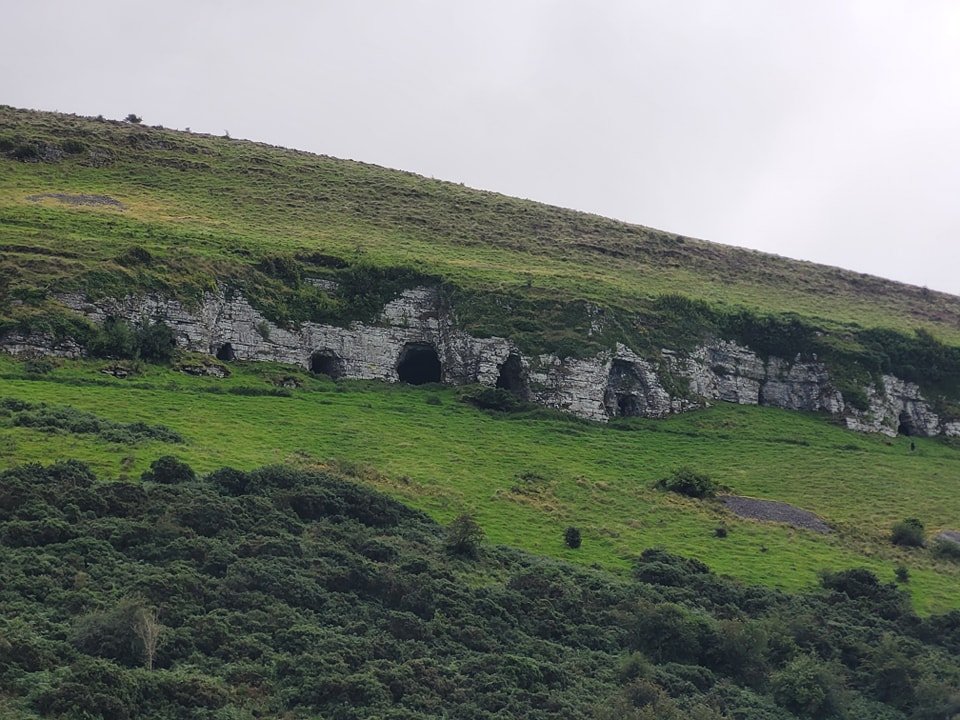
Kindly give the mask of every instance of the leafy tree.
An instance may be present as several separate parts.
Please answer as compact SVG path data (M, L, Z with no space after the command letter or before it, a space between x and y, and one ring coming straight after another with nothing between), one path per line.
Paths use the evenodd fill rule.
M112 317L108 317L87 344L87 352L94 357L117 359L135 359L139 353L136 333L132 326L124 320Z
M167 362L172 358L176 345L176 339L173 330L167 325L160 321L152 322L146 318L138 327L136 333L139 356L145 360L153 362Z
M484 530L470 514L460 514L448 527L446 535L446 549L453 554L473 558L478 556L481 544L484 538Z
M580 530L577 527L571 526L564 531L564 539L566 546L572 549L576 549L580 547L582 543L582 538Z

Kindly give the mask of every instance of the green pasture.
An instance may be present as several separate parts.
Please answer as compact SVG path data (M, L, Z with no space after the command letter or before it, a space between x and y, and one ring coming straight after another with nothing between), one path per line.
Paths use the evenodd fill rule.
M475 513L491 541L587 564L623 569L646 547L657 546L704 561L719 573L792 590L814 585L819 570L864 566L890 581L897 565L910 570L909 590L924 613L960 607L960 565L934 558L929 549L898 549L887 541L891 524L908 516L921 519L931 534L960 525L960 450L943 441L918 438L913 452L908 439L855 434L818 415L725 404L661 421L640 419L604 426L540 412L516 416L484 413L460 401L456 390L438 386L416 387L358 382L334 382L272 364L233 364L234 375L224 380L186 376L166 367L146 366L142 375L120 380L99 372L106 363L66 361L46 376L27 376L21 363L0 358L0 396L73 407L118 422L140 421L168 426L186 438L183 444L149 442L133 445L105 442L95 436L48 432L13 426L11 418L0 419L0 467L72 457L90 462L102 478L137 477L157 456L174 453L202 472L226 465L247 469L271 463L332 465L446 522L461 512ZM789 502L819 514L837 530L827 536L776 524L738 519L714 502L690 500L651 489L655 481L682 465L706 473L738 494ZM563 546L563 529L571 524L581 528L585 542L576 552ZM303 385L284 396L250 394L277 392L276 381L293 374ZM721 524L730 530L726 538L714 537Z

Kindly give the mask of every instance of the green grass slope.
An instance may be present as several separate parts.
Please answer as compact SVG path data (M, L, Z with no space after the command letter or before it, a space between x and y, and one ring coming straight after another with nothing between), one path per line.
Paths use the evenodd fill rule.
M795 314L827 328L886 327L908 332L923 326L949 342L960 342L960 298L852 272L716 244L369 165L248 142L81 117L0 107L0 238L7 302L12 298L38 304L52 290L81 287L98 294L150 289L186 294L210 286L215 279L244 279L264 257L300 255L312 270L322 272L333 258L378 266L411 268L471 291L514 293L527 298L566 302L581 299L632 312L647 310L652 299L670 293L703 299L716 308L770 314ZM74 205L49 196L63 193L106 196L120 203ZM130 247L145 248L154 258L146 267L123 261Z
M238 287L272 319L288 326L308 318L339 323L372 316L397 289L425 281L438 282L454 301L467 330L506 335L533 348L587 352L621 339L638 349L688 345L713 333L747 340L760 353L792 355L813 349L841 364L837 380L854 385L891 370L938 393L938 412L960 416L960 298L827 267L741 250L368 165L240 141L101 120L0 107L0 332L35 329L80 336L91 329L59 305L56 293L75 290L98 296L154 291L189 299L221 282ZM141 375L119 381L100 372L104 363L64 363L47 375L28 374L21 363L0 358L0 396L68 407L117 423L163 423L184 438L177 444L112 426L89 432L54 432L23 424L12 409L0 428L0 465L74 457L88 461L105 477L138 477L152 459L172 451L203 471L228 463L248 468L281 461L310 466L336 466L445 521L466 510L476 514L494 541L621 572L642 549L659 544L744 580L793 589L812 586L820 569L867 566L887 581L900 563L910 570L909 591L922 612L960 607L960 569L926 549L895 549L886 539L894 521L919 517L931 532L958 526L958 450L945 442L896 440L854 435L817 416L724 405L665 421L641 421L604 428L541 412L507 416L486 415L459 402L454 391L329 382L275 366L238 366L229 380L189 378L166 366L147 366ZM709 473L737 493L790 502L822 515L837 531L821 535L771 524L738 520L714 503L688 500L654 491L653 482L684 464ZM609 334L587 340L588 302L610 310ZM562 545L566 526L581 526L586 542L576 553ZM301 378L299 390L278 392L272 381L287 373ZM335 277L343 289L331 295L303 278ZM731 529L727 538L714 537L719 524Z
M228 464L245 469L278 462L338 469L373 485L444 522L465 511L475 514L492 541L579 563L623 570L643 549L655 546L706 562L712 569L746 581L795 590L816 584L820 570L864 566L888 582L899 564L909 568L908 590L921 612L960 608L960 563L935 556L930 548L903 549L889 544L890 526L906 517L919 517L931 533L956 526L960 508L956 485L960 472L960 449L938 440L917 439L912 453L909 440L853 434L816 415L726 404L662 421L640 420L603 427L540 411L514 415L484 413L460 401L455 390L325 380L279 366L234 364L232 376L224 380L190 377L166 367L146 366L144 374L122 380L101 373L104 362L66 362L46 375L26 375L22 364L4 358L0 362L0 395L29 402L72 407L114 423L161 423L183 438L183 442L91 432L73 432L23 423L9 409L0 428L0 466L74 458L90 463L103 478L137 478L158 455L175 454L203 472ZM682 465L703 471L738 494L789 502L819 514L837 531L824 535L772 523L738 519L714 502L689 499L652 489L656 481ZM585 541L579 551L564 547L563 531L569 525L580 526ZM278 388L276 383L294 377L303 385L297 390ZM718 526L729 528L727 538L714 536Z

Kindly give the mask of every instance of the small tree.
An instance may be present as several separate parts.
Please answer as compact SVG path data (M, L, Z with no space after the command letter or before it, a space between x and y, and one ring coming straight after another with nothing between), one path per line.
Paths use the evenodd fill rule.
M582 538L580 530L576 526L571 526L566 528L564 535L565 544L572 549L576 549L580 547L582 543Z
M922 547L925 542L925 530L921 520L914 518L908 518L895 524L891 531L891 543L898 545L912 547Z
M161 321L152 322L146 318L139 326L136 334L140 356L145 360L155 362L167 362L172 358L176 345L176 340L173 330L167 325Z
M132 124L139 124L142 122L142 118L133 113L131 113L126 116L124 120Z
M157 608L140 606L134 614L132 629L142 646L144 665L149 670L153 669L158 641L163 628L159 621L159 612Z
M138 341L135 331L125 320L112 317L108 317L87 344L87 351L91 356L115 359L134 359L139 355Z
M479 553L480 546L484 538L484 530L470 514L461 514L448 526L445 545L448 551L452 554L475 558Z

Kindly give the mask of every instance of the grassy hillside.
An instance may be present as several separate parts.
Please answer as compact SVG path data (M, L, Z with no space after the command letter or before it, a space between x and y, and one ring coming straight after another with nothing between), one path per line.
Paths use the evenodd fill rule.
M508 413L476 408L477 389L339 381L277 364L231 362L227 378L189 375L183 367L201 359L167 345L168 327L146 324L137 331L142 355L163 362L0 358L0 717L253 719L258 718L626 718L915 720L952 717L959 711L960 561L940 546L903 547L890 542L893 525L913 517L932 535L960 527L960 442L941 439L868 436L844 431L827 416L724 404L664 420L622 419L603 426L520 403ZM590 354L620 341L649 356L719 336L743 342L763 356L818 355L850 402L881 371L919 382L941 416L960 418L960 298L827 267L732 248L363 164L239 141L116 122L0 107L0 333L37 331L74 338L94 357L107 336L61 306L57 294L75 290L97 297L156 292L189 301L218 285L238 290L277 324L370 320L400 289L436 283L466 331L510 337L525 352ZM694 499L657 489L657 482L682 468L706 474L732 494L788 503L817 514L832 530L826 533L737 516L717 499ZM487 542L455 533L477 522ZM569 528L579 529L581 546L566 544Z
M180 444L137 437L116 439L19 423L11 411L0 429L0 466L74 458L90 463L104 478L138 477L157 456L173 453L203 472L228 464L246 469L277 462L336 469L375 486L445 522L464 511L475 514L492 541L575 562L623 571L644 548L657 546L705 561L712 569L747 581L796 590L814 585L821 570L865 566L889 582L899 564L909 569L907 589L922 612L960 608L960 563L935 557L929 548L903 549L889 544L890 526L907 517L920 518L931 532L956 526L960 505L955 485L960 473L960 449L936 440L917 439L914 453L908 439L858 435L835 426L825 417L764 408L725 405L661 421L637 419L604 427L540 411L512 415L482 412L458 400L457 391L441 387L419 388L355 382L336 383L287 368L262 364L238 365L228 380L190 377L164 367L146 366L142 375L120 380L98 372L106 363L67 363L45 375L25 375L23 365L5 358L1 362L3 396L30 402L72 407L110 421L161 423L182 436ZM837 530L827 536L778 524L738 519L715 502L688 499L653 489L654 482L683 465L705 472L738 494L790 502L819 514ZM576 552L564 546L563 531L570 524L581 528L585 542ZM278 388L276 382L295 378L301 389ZM719 526L729 529L725 539L714 536Z
M919 326L952 343L960 342L960 298L847 271L706 242L364 164L228 139L128 124L0 107L0 242L7 297L40 306L49 291L74 287L111 295L149 287L183 295L209 286L217 278L258 287L277 315L309 314L326 301L282 288L282 279L252 273L265 257L298 256L307 273L324 274L344 262L403 268L440 278L466 291L498 292L546 302L585 300L634 313L651 310L650 302L667 293L698 298L719 309L797 315L825 328L886 327L910 333ZM132 247L147 249L152 261L138 264L127 252ZM99 196L82 201L57 199L57 194Z

